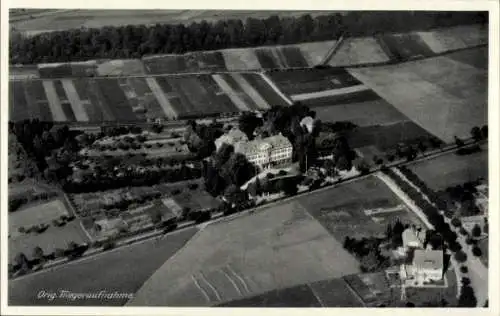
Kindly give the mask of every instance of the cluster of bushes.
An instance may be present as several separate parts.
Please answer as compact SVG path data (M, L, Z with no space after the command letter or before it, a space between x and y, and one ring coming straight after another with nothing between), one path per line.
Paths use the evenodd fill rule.
M466 307L464 308L471 307L476 307L477 305L477 299L475 295L474 291L470 284L470 279L466 277L463 277L461 281L462 285L461 287L460 294L458 302L458 307Z
M17 210L22 206L29 203L37 201L45 201L57 196L57 192L32 192L29 194L24 194L16 196L10 196L8 202L8 206L9 212L13 212Z
M147 54L183 53L188 51L213 50L236 47L248 47L266 45L286 44L337 39L343 32L354 36L371 35L382 32L399 32L443 26L487 22L487 13L452 12L414 12L410 11L388 12L358 12L354 11L342 14L334 13L313 18L307 14L300 17L283 17L273 16L263 19L247 18L245 22L239 19L221 20L214 22L194 22L188 25L180 24L133 25L114 27L93 28L87 29L83 28L40 34L28 37L16 32L11 32L9 49L10 63L15 64L28 64L45 62L63 62L105 58L137 58Z
M21 227L18 228L18 232L21 233L28 234L33 233L40 234L44 232L48 229L49 225L45 224L40 224L36 225L33 225L29 227L26 228L21 226Z
M389 258L382 255L380 249L380 245L383 241L383 239L377 238L367 238L357 239L346 236L344 240L343 247L348 251L356 256L360 260L361 264L361 268L362 272L374 272L386 268L391 264Z
M277 178L276 180L274 175L269 172L263 180L258 178L253 182L248 185L247 192L252 196L258 196L266 193L269 194L283 192L285 195L290 196L297 194L298 190L297 185L300 181L300 177L294 176L287 177L283 178ZM285 175L278 174L278 177L287 175L284 171Z
M457 155L461 155L463 156L472 154L477 153L482 151L480 146L476 144L472 146L459 148L456 152Z
M114 170L101 170L97 176L93 175L85 176L81 182L74 182L70 177L62 181L63 188L66 192L75 193L94 192L120 188L128 186L132 187L141 186L149 186L161 183L169 183L181 181L197 179L202 177L202 169L198 167L194 167L194 168L183 165L182 167L175 169L147 170L143 173L125 173L123 177L117 177L113 171Z

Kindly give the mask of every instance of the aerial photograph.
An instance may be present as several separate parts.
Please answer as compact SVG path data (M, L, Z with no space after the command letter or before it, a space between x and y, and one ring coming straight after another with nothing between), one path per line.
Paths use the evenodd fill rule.
M8 273L6 302L9 306L120 307L387 307L488 308L488 185L488 59L489 11L295 11L39 9L9 9L8 86L8 174L7 251Z

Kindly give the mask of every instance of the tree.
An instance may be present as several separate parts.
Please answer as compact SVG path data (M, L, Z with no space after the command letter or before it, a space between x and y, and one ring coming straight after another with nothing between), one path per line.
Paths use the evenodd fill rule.
M42 248L38 246L33 249L33 258L40 261L40 262L44 261L44 253Z
M489 126L485 125L481 127L481 133L483 138L486 139L488 138L488 127Z
M488 220L486 217L485 220L483 228L483 232L486 234L488 234L489 230L489 227Z
M471 130L471 136L476 142L481 140L483 136L480 128L476 126L474 126Z
M482 255L482 252L480 248L476 246L474 248L473 246L472 252L474 256L479 257Z
M253 134L256 128L262 125L262 120L257 117L254 113L250 112L245 112L240 116L238 121L239 127L240 130L247 135L248 139L253 139Z
M454 136L456 146L459 147L459 148L464 146L465 145L464 141L456 136Z
M461 222L460 219L459 219L455 217L456 218L454 218L451 220L451 224L455 227L459 227L461 226Z
M463 285L461 289L461 292L459 297L458 306L461 307L476 307L477 305L477 300L475 296L474 291L469 285Z
M284 195L291 196L296 195L298 191L297 184L295 180L296 179L288 178L283 178L278 181L278 188L286 194Z
M455 253L455 259L460 263L462 263L466 261L467 259L467 255L461 250L460 250Z
M481 233L481 229L479 225L477 224L475 224L472 230L472 235L475 237L480 237L482 232Z
M464 265L460 267L460 272L463 273L468 273L468 269L466 265L465 267Z

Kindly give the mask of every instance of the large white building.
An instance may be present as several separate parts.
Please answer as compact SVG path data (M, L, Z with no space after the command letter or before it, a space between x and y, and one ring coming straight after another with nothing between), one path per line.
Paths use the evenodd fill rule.
M248 161L258 166L263 169L286 164L291 163L293 148L291 142L285 137L281 135L276 135L262 139L258 139L247 142L238 142L235 146L235 152L245 155Z

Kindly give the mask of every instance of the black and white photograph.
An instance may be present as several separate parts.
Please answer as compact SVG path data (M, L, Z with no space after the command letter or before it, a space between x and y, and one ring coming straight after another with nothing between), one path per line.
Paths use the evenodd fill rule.
M491 28L489 11L373 10L258 10L76 9L26 8L8 7L8 56L2 120L6 152L2 152L6 191L2 193L3 254L6 307L129 307L306 308L488 308L493 280L489 278L489 168L488 105Z

